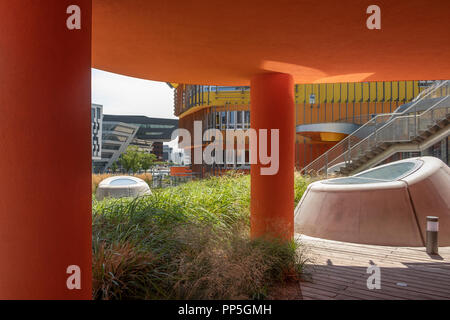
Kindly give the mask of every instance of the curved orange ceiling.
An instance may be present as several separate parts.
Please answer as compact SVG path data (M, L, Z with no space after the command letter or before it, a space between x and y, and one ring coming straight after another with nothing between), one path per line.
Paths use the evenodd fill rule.
M270 71L292 73L297 83L315 83L326 82L437 79L450 79L450 20L448 16L450 9L450 0L397 0L393 1L339 0L216 1L212 0L185 1L137 0L93 0L93 67L108 71L146 79L182 83L228 85L247 85L253 74ZM366 26L366 8L374 3L381 8L381 30L369 30Z

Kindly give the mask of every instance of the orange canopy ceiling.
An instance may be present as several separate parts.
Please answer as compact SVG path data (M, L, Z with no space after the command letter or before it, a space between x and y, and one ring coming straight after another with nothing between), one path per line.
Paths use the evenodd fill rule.
M264 72L283 72L293 74L296 83L309 83L355 81L407 80L430 80L450 78L450 0L338 0L288 0L266 1L259 0L231 1L199 0L195 1L127 0L93 0L93 67L108 71L146 79L180 83L228 85L247 85L252 75ZM377 4L381 9L381 30L370 30L366 28L367 6Z

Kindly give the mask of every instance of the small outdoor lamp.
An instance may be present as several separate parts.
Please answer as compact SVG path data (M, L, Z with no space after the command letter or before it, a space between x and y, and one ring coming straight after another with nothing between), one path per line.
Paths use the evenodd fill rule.
M434 254L434 255L438 254L438 238L439 222L439 218L435 216L427 216L427 224L426 245L426 250L428 254Z

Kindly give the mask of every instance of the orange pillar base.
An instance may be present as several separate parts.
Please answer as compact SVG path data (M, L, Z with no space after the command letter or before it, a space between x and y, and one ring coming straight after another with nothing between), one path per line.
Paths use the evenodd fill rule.
M279 129L279 169L276 175L261 175L260 169L267 166L261 165L259 158L257 163L251 165L251 238L267 237L288 240L292 240L294 233L294 176L295 154L295 122L294 81L291 75L279 73L269 73L255 76L251 81L251 128L258 130L258 145L260 136L259 129L267 129L269 133L271 129ZM268 134L268 150L270 155L270 134Z
M92 299L91 232L91 122L91 0L79 0L75 2L81 9L81 30L69 30L66 25L67 9L71 2L58 0L36 1L15 0L11 1L0 1L0 111L1 115L0 136L0 178L0 299ZM69 266L78 266L80 272L74 269Z

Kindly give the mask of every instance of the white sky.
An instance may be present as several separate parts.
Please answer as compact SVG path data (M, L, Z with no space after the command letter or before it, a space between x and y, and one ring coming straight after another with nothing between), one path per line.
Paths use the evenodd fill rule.
M108 114L131 115L143 115L151 117L168 118L177 119L173 114L173 90L164 82L158 82L129 77L96 69L92 69L92 102L98 104L103 105L103 113Z
M173 90L164 82L158 82L129 77L96 69L92 69L92 103L103 105L103 114L132 115L142 115L150 117L178 119L173 113ZM173 147L177 144L173 141L167 144Z

